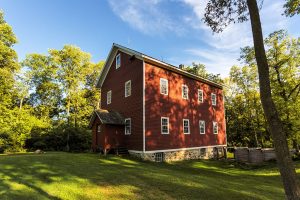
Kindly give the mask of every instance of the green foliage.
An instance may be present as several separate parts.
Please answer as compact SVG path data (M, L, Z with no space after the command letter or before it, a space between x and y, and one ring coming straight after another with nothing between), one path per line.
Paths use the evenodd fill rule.
M265 147L272 145L266 121L263 115L262 106L260 102L259 89L257 73L257 67L255 59L253 47L246 47L242 49L240 58L246 65L242 67L233 66L231 69L230 78L225 81L229 87L225 90L227 118L227 127L229 142L234 145L261 146ZM300 90L300 38L290 38L285 31L281 30L269 35L265 40L265 44L268 49L266 53L270 69L270 76L272 95L281 119L283 122L285 131L288 136L290 146L298 148L300 133L299 121L300 113L300 100L299 96Z
M21 63L22 69L21 71L16 52L12 48L17 41L12 29L5 21L2 12L0 12L0 151L24 151L24 148L31 149L41 148L46 149L63 150L82 151L90 148L91 136L91 130L86 130L91 112L98 107L99 97L99 92L95 87L103 62L96 64L92 63L90 54L83 52L80 48L69 45L64 46L61 50L50 49L48 55L34 54L27 55L24 61Z
M183 66L182 69L183 70L195 75L196 75L209 80L220 84L224 82L223 81L219 74L208 73L206 70L205 65L201 64L192 63L192 66Z
M290 16L290 17L295 15L296 14L300 14L300 0L286 0L286 2L284 6L285 10L284 13L286 16Z

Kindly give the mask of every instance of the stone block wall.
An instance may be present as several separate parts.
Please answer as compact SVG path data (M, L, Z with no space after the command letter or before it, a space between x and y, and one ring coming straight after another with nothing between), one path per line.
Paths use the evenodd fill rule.
M205 159L220 158L225 156L225 152L224 147L207 147L205 148L193 149L189 150L185 150L169 151L165 152L149 153L138 153L129 151L130 155L134 157L142 159L142 160L153 161L159 162L157 158L157 154L158 154L162 157L161 161L169 162L176 161L186 160L201 159Z

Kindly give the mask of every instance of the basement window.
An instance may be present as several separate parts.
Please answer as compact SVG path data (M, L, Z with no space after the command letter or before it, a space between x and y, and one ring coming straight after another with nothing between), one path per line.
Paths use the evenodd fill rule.
M164 153L162 152L157 152L159 153L155 153L155 162L163 162L164 158Z
M200 151L200 155L201 157L205 157L206 155L206 148L201 148Z

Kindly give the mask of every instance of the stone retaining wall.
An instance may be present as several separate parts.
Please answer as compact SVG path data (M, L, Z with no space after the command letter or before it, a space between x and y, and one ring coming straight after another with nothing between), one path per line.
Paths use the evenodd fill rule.
M201 159L205 159L220 158L225 156L225 151L224 147L206 147L208 148L203 148L187 150L167 151L167 152L147 153L138 153L130 151L129 152L131 156L144 160L160 162L163 161L168 162L186 160ZM161 160L159 159L157 158L161 158ZM161 154L159 155L156 154Z

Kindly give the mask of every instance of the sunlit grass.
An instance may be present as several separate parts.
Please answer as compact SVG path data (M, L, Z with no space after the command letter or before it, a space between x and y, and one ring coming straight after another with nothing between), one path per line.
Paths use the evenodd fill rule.
M105 200L110 199L225 199L284 199L284 193L278 171L274 162L260 167L253 167L238 165L234 162L222 161L188 161L172 163L158 163L144 162L128 158L124 158L113 156L101 157L95 154L47 153L43 154L22 154L16 155L0 156L0 199L31 199L101 199ZM298 169L300 163L296 163Z

